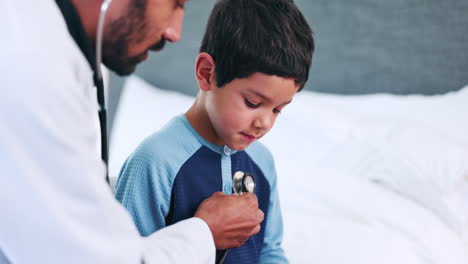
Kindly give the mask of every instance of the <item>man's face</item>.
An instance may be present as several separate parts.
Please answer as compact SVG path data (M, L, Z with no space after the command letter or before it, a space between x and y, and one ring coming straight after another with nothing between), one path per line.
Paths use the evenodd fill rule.
M158 51L162 49L166 41L175 42L179 40L181 34L185 3L189 0L131 0L123 10L122 15L109 21L106 27L103 42L103 63L110 69L120 75L128 75L135 71L137 65L146 59L150 50L154 51Z

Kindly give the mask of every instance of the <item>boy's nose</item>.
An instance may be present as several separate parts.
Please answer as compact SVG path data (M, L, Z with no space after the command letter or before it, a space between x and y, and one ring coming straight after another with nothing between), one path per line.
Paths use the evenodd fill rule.
M255 129L259 130L268 131L271 127L274 121L274 119L268 115L261 115L254 119L253 125Z

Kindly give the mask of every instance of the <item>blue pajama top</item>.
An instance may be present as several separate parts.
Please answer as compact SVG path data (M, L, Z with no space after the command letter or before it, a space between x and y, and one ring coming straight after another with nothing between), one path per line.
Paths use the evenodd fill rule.
M243 151L235 151L225 146L219 146L211 143L202 138L190 124L185 115L179 115L171 120L166 126L143 141L123 165L115 189L116 198L129 210L142 236L147 236L163 227L194 216L200 203L217 191L222 191L227 194L232 194L232 175L237 171L249 172L253 175L256 185L256 194L258 198L259 208L265 213L265 219L261 224L261 232L251 237L242 247L230 249L224 263L240 263L244 264L255 263L288 263L281 245L283 228L276 184L276 173L271 153L260 143L256 141ZM217 254L217 262L224 251L219 250Z

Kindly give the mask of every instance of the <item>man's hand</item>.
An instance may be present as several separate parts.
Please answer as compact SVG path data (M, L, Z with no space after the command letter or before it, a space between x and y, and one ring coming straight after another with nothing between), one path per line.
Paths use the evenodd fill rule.
M260 230L260 224L264 218L264 213L258 207L258 201L256 195L252 193L245 193L241 195L227 195L221 192L215 192L212 196L201 203L195 215L205 221L208 225L212 233L215 243L216 249L223 249L239 247L245 243L250 236L257 234Z

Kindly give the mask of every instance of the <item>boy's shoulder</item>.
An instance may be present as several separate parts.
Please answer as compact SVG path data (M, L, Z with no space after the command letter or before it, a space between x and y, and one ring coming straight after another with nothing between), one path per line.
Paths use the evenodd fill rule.
M186 160L202 146L186 126L181 116L177 116L172 119L163 127L146 138L137 148L134 154L148 158L154 161L160 161L169 160L173 162L183 162Z
M262 143L258 141L254 141L248 148L244 149L251 158L261 159L265 159L265 161L269 162L273 162L273 156L268 148Z
M274 159L272 154L268 148L262 143L258 141L257 141L253 143L249 146L249 147L245 149L245 151L249 156L259 167L264 173L267 178L274 177L275 177L276 173L275 172L275 168Z

